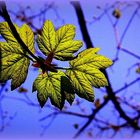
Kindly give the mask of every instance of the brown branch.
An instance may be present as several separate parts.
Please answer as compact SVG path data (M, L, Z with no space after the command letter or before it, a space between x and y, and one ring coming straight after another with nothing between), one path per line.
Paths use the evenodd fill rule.
M86 24L83 12L81 8L81 6L78 6L81 4L77 1L72 1L71 3L73 6L75 10L77 15L78 15L78 22L82 24L81 25L80 28L82 33L84 33L83 36L83 40L85 41L86 47L87 48L89 48L94 47L92 41L90 39L86 25Z
M120 48L120 50L134 57L138 59L140 59L140 56L139 56L128 50L124 48Z
M21 46L24 50L24 51L29 53L29 55L33 57L40 65L40 67L42 70L42 71L46 70L46 65L44 64L44 60L39 58L40 57L35 56L28 48L21 38L12 22L8 13L7 8L6 10L6 5L4 1L0 1L0 14L8 24L11 30L13 35L17 41ZM28 58L30 58L29 56Z
M126 89L134 84L139 81L140 81L140 78L138 78L134 80L128 84L127 84L119 89L115 91L116 94L124 90L125 89Z
M82 114L68 111L62 111L64 110L60 111L56 111L40 119L39 121L43 121L50 117L54 115L62 115L60 114L70 115L83 118L89 118L89 115Z
M104 106L107 105L108 101L112 101L117 111L119 112L120 116L126 120L125 125L121 125L124 126L130 126L136 129L140 129L139 128L137 124L134 120L138 119L140 117L139 115L134 118L130 118L129 115L128 117L121 107L119 102L114 94L120 92L132 85L136 83L140 79L138 78L130 83L115 91L114 92L110 82L109 77L106 71L103 71L106 76L107 79L109 84L106 88L106 91L108 95L103 102L98 108L94 109L92 113L89 115L85 115L72 112L62 111L58 113L62 114L73 115L79 117L87 118L88 119L86 123L82 126L76 134L75 137L78 137L92 122L94 120L96 121L97 119L95 117L97 113L99 113L100 110L103 109ZM83 37L84 42L85 41L87 48L93 47L92 42L88 33L85 21L83 12L79 3L80 2L72 2L73 7L75 8L78 19L78 20ZM25 102L25 100L18 100L21 101ZM118 127L120 126L116 126L114 127ZM57 112L56 114L53 115L57 115ZM129 54L128 51L127 53ZM121 49L123 49L122 47ZM30 105L30 102L29 103Z
M138 11L140 7L139 3L137 8L136 8L128 22L128 23L125 28L119 42L117 47L118 49L121 45L126 34L132 22Z
M6 5L4 1L1 1L0 4L0 14L8 24L11 30L13 35L18 42L23 48L23 49L31 55L35 60L40 61L38 58L39 57L37 57L30 51L26 45L22 40L19 35L16 29L11 20L7 10L6 7Z
M74 138L77 138L83 131L84 133L84 131L90 124L93 120L97 113L108 103L109 99L110 98L106 98L102 104L97 108L94 110L93 111L91 115L89 115L88 120L83 126L83 128L82 126L76 134L75 134Z
M108 95L109 100L111 100L114 105L116 109L119 113L121 117L129 123L133 128L138 130L139 128L140 130L140 128L136 122L128 116L126 114L121 107L119 103L116 98L115 93L112 88L111 83L108 76L107 72L104 70L102 70L102 71L106 77L108 82L108 86L106 86L106 90ZM87 48L92 47L93 47L93 46L91 42L90 37L87 30L86 26L85 21L82 10L80 3L81 2L76 1L72 1L74 2L71 2L76 12L80 28L81 28L82 35L87 47ZM86 123L77 133L75 136L76 137L78 137L89 125L92 121L96 114L96 112L98 112L103 106L104 108L104 105L102 106L95 111L95 109L93 113L93 114ZM108 100L105 101L108 102ZM86 33L86 37L85 35ZM90 43L90 47L89 45Z
M117 45L116 59L118 59L118 54L119 56L120 50L121 50L139 59L139 56L134 54L135 53L131 53L131 52L126 50L121 47L122 43L127 32L130 27L130 26L132 23L132 22L137 14L140 7L140 4L138 3L137 2L138 6L133 13L130 18L122 34L120 38L120 40ZM115 34L115 37L118 38L117 34ZM115 27L117 26L113 26L113 27L115 31Z

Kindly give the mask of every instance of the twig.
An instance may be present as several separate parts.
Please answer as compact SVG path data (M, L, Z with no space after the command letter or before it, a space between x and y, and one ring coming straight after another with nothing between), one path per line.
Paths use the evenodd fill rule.
M84 15L82 10L79 5L79 1L72 1L71 3L75 9L75 10L77 14L78 16L79 14L78 22L82 24L81 25L80 28L82 33L85 33L83 35L83 39L85 42L87 48L95 47L93 45L93 44L88 36L89 36L86 25Z
M105 70L101 71L103 72L106 77L106 78L108 82L108 86L104 87L106 88L106 91L108 95L108 99L111 100L115 107L118 112L119 112L120 116L121 117L128 122L131 126L137 130L139 130L140 128L136 122L128 116L127 115L123 110L120 105L116 98L115 94L112 88L111 83L108 76L107 72ZM91 46L88 46L89 41L91 43L90 37L87 31L87 28L85 27L81 27L86 24L82 22L85 22L84 17L83 18L81 21L81 12L82 14L81 10L82 11L80 3L77 1L73 1L72 4L76 12L80 27L80 28L84 28L84 31L83 29L81 30L83 38L84 38L85 42L86 44L87 42L86 46L90 47L94 46L91 44ZM79 130L75 136L76 137L78 137L89 125L92 121L94 117L96 114L96 113L94 114L93 112L93 116L90 118L89 119L85 125L80 129ZM86 37L85 35L86 32ZM104 107L103 105L102 107ZM101 109L100 107L99 109Z
M122 50L124 52L128 53L128 54L133 56L138 59L140 59L140 56L137 55L124 48L120 48L120 50Z
M137 82L140 81L140 78L138 78L128 84L113 92L115 92L115 94L116 94L131 86Z
M30 51L26 45L22 40L19 35L16 29L11 20L6 8L6 5L4 1L1 1L0 4L0 14L5 20L8 24L11 30L13 35L18 42L23 48L26 52L27 52L36 60L40 62L41 61L37 58L39 57L37 57Z
M74 136L74 138L76 138L88 127L93 120L97 113L108 103L109 99L110 98L106 98L102 104L97 108L94 110L93 110L92 114L88 117L88 121L83 125L83 128L82 126Z
M140 6L139 4L137 8L136 8L128 22L128 23L125 28L121 37L120 36L120 40L117 47L118 49L120 47L125 36L127 31L128 31L128 29L132 22L134 18L140 7Z

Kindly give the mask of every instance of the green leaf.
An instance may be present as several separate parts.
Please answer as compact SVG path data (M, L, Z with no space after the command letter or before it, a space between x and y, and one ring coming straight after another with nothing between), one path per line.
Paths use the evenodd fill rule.
M40 35L42 36L38 35L37 40L38 46L39 44L39 49L45 54L43 55L48 55L50 51L51 52L54 51L56 43L55 38L56 35L54 27L51 21L49 20L48 20L44 23L42 31L42 35Z
M74 26L70 24L67 24L59 28L56 32L56 44L57 46L71 40L73 40L73 39L75 35L75 26Z
M37 97L41 107L43 107L45 104L48 98L47 92L48 92L49 89L50 91L50 86L49 85L50 83L48 79L48 75L45 73L46 74L42 74L38 75L38 76L35 80L33 84L33 92L37 90L38 94L37 92Z
M63 76L61 76L61 94L64 95L69 104L72 105L73 102L75 97L74 90L74 89L71 82L68 78L69 77Z
M1 22L0 25L0 33L5 40L9 43L15 44L13 43L17 44L17 41L13 36L11 29L10 30L9 26L7 22ZM18 33L19 31L19 29L17 25L15 23L14 25L16 29Z
M30 60L28 59L28 55L23 49L17 42L11 32L11 31L6 22L2 23L0 23L0 32L5 39L6 39L7 43L5 42L0 42L1 58L1 62L0 77L0 81L3 82L7 80L11 79L11 90L13 90L20 86L25 80L27 76L29 64L30 64ZM15 25L21 37L25 43L33 53L34 51L34 45L33 34L31 30L28 26L24 24L21 28L19 28Z
M74 40L72 40L62 43L60 43L56 49L55 54L55 58L61 60L68 60L72 58L74 58L73 52L74 53L78 51L76 50L79 50L83 44L82 41L76 40L72 41Z
M82 66L86 68L86 66L87 66L99 69L104 69L110 66L111 64L112 66L112 61L109 59L101 55L97 54L97 53L99 50L99 48L90 48L88 49L87 49L79 53L77 58L72 61L70 61L70 65L73 67L77 67L81 66L80 67Z
M1 53L1 62L0 77L0 81L3 82L7 80L12 79L11 84L11 90L13 90L20 86L25 80L28 72L28 69L30 62L23 54L24 54L19 46L12 46L11 44L11 46L4 42L2 42L0 43Z
M74 26L70 24L67 24L59 28L56 32L56 43L55 58L59 60L68 60L74 57L73 53L77 52L81 47L83 45L82 41L77 40L73 40L75 35L75 26Z
M52 104L60 109L62 109L64 105L65 97L64 92L68 92L72 90L67 88L69 87L60 87L62 86L61 81L61 79L67 79L63 77L67 77L66 76L62 71L58 71L57 73L50 72L49 74L40 74L36 79L33 84L33 86L34 90L32 91L37 90L38 97L40 97L39 99L40 105L44 105L48 98L49 97L51 101ZM70 94L69 92L68 94ZM62 77L64 78L61 78Z
M41 36L39 34L37 37L37 40L36 40L39 48L43 54L47 56L51 51L49 47L47 47L47 46L44 42Z
M72 81L72 83L74 87L74 89L75 89L78 96L92 102L93 100L94 102L94 94L93 94L94 92L90 83L87 79L86 76L87 75L83 73L85 72L81 72L77 70L78 71L74 70L67 70L66 74L67 74Z
M67 24L61 27L55 32L54 27L51 21L47 20L43 26L42 35L38 35L37 40L37 41L39 48L43 53L43 54L47 56L49 53L53 52L56 59L65 61L66 60L70 60L74 58L74 57L73 53L77 52L79 49L83 44L81 41L77 40L73 40L73 39L75 35L75 26L71 25L72 24Z
M15 23L14 25L21 38L25 44L26 44L30 51L32 51L32 53L36 52L34 50L34 35L32 31L28 25L24 24L20 27L22 28L19 28ZM11 30L7 22L1 22L0 25L0 33L2 36L6 41L9 45L13 45L14 47L16 46L20 46L17 41L13 35ZM22 46L21 49L23 50Z
M78 54L77 58L71 61L70 62L70 69L66 71L66 73L71 80L73 85L76 90L76 92L79 96L88 100L92 102L94 99L94 95L92 87L93 86L97 88L105 86L109 85L108 84L106 77L104 75L99 69L101 69L109 67L111 64L112 66L112 61L109 59L103 56L97 54L97 51L100 49L98 48L89 48L91 49L87 49Z
M34 46L34 35L31 29L30 28L27 24L23 24L21 28L20 29L20 33L19 34L21 38L26 45L32 53L35 53Z

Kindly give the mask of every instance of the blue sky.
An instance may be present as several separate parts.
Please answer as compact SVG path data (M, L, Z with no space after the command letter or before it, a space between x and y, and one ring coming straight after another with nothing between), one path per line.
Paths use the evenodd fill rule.
M15 139L16 138L27 137L34 138L38 138L41 131L41 125L48 123L48 120L41 122L37 121L51 111L46 108L41 109L41 111L39 107L28 106L27 104L17 100L10 100L15 97L24 99L24 96L14 91L11 94L10 90L8 93L2 93L9 97L2 102L2 107L10 113L8 114L16 115L14 119L10 122L10 126L9 126L0 134L0 138L4 138L6 137ZM90 1L81 1L82 8L86 19L89 33L94 45L101 48L99 53L111 59L114 59L116 52L116 44L113 31L110 23L107 17L105 16L99 21L95 22L97 23L90 24L91 21L93 21L93 17L101 14L100 10L96 8L96 5L103 7L105 6L106 2L105 0L100 1L94 1L88 0ZM123 52L121 52L119 56L120 60L112 67L108 69L109 77L112 83L113 89L116 90L120 88L125 82L129 82L133 80L138 76L132 68L131 76L127 76L127 69L132 65L138 62L138 59L134 58ZM52 125L47 129L45 134L42 139L53 139L72 138L76 131L73 127L73 123L79 122L82 124L86 120L71 116L60 115L56 119ZM137 16L133 21L131 26L127 32L126 36L122 44L123 47L136 53L136 54L140 54L140 49L137 47L140 46L139 36L140 30L139 26L140 24L140 20ZM76 35L75 39L82 40L81 32L78 24L77 19L75 12L73 8L69 3L69 1L66 2L62 1L57 1L56 4L58 8L58 12L61 18L64 19L64 23L73 24L76 26ZM28 97L35 103L37 103L36 94L32 94L32 84L38 73L36 72L30 71L28 75L29 75L24 85L24 87L28 88ZM127 9L123 13L122 18L119 22L117 26L120 37L131 15L135 8L133 7ZM22 6L30 5L34 14L44 5L44 1L35 1L37 2L29 1L18 1L18 3L22 3ZM53 11L49 11L46 17L46 19L52 20L56 27L63 25L62 20L55 20L55 15ZM7 0L7 8L14 11L17 7L15 2ZM88 103L87 101L84 101L83 107L84 105L88 114L91 111L92 103ZM110 111L110 107L105 109L102 115L107 114L103 117L107 117L113 115ZM95 89L95 98L102 98L103 94L97 89ZM130 88L131 91L139 91L139 85L137 84ZM78 112L79 110L73 106L69 106L69 110L73 111ZM127 96L127 97L131 96L131 92L126 95L125 92L119 94L119 96ZM87 136L83 135L78 139L85 139ZM36 23L38 27L40 26L38 20ZM112 16L111 10L108 15ZM136 98L135 100L140 101L140 98ZM63 63L59 63L59 65L66 65ZM109 119L116 120L113 117ZM112 1L107 3L115 2L115 0ZM115 18L111 17L114 22ZM140 135L137 133L136 138ZM17 22L20 26L22 24ZM85 48L84 45L81 50ZM10 87L10 82L8 82L8 83ZM124 133L128 133L125 130ZM120 135L117 136L120 138Z

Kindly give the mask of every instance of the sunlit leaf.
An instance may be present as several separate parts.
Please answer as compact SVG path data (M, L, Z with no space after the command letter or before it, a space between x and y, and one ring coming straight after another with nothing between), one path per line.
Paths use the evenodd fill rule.
M34 47L34 35L32 31L28 25L27 24L23 24L21 28L20 29L20 33L19 33L21 38L26 45L33 54L35 52Z
M72 90L67 88L71 88L69 87L63 87L65 86L61 84L61 80L62 78L60 77L63 77L63 81L64 81L64 77L66 77L66 76L63 72L59 71L56 73L50 72L49 74L45 73L46 74L40 74L36 79L34 82L33 86L34 90L33 91L37 90L37 92L40 104L43 107L48 98L49 97L51 101L52 104L60 109L62 109L64 105L65 97L65 95L66 93L68 94L72 94L66 92L71 92ZM63 93L65 92L65 94L64 95ZM66 79L65 80L66 82Z
M67 73L66 73L72 81L72 83L76 92L78 95L79 96L82 98L87 99L87 100L92 102L93 100L94 102L94 94L93 94L94 92L91 85L89 81L87 81L87 77L85 80L85 76L87 75L83 75L85 74L77 70L67 70Z
M74 57L73 54L74 53L78 51L80 47L84 44L81 41L77 40L73 40L75 35L75 26L71 25L72 24L67 24L59 28L56 32L56 43L55 58L59 59L60 60L70 60L68 59Z
M56 44L55 37L56 35L54 27L51 21L49 20L47 20L44 24L42 29L42 33L41 37L40 35L38 35L37 42L39 46L39 49L45 54L43 55L48 55L48 53L54 51Z
M109 59L101 55L97 54L97 52L101 49L97 48L90 48L88 49L87 49L79 53L77 58L72 61L70 61L70 65L74 67L80 67L82 66L86 68L86 66L87 66L99 69L101 68L103 69L109 67L112 63L113 62Z
M1 62L0 77L0 81L3 82L7 80L12 79L11 82L11 89L13 90L20 86L25 80L27 76L28 70L28 69L30 62L28 58L28 54L24 50L17 42L11 32L11 31L6 22L2 23L0 23L0 32L5 39L6 39L7 43L5 42L0 42L1 58ZM27 25L24 25L20 28L16 27L25 44L27 45L32 52L34 52L34 45L33 34L31 30Z
M46 79L48 79L48 75L45 73L46 74L42 74L38 75L38 76L35 80L33 84L33 91L36 91L36 89L38 93L37 94L38 100L40 104L41 107L43 107L46 102L48 98L47 92L48 93L47 91L50 90L49 84L50 84L48 80Z
M57 44L61 45L59 44L64 43L68 41L73 39L75 35L75 26L74 26L70 24L67 24L59 28L56 32L56 37L57 35L56 40L56 44L59 45Z
M37 41L39 48L42 52L42 53L48 57L45 59L39 56L37 60L33 64L33 66L40 68L44 67L44 71L40 74L38 76L33 83L33 87L32 92L37 91L37 98L41 107L43 107L48 99L50 99L51 103L58 108L62 109L66 100L70 105L73 103L75 96L75 92L79 96L91 102L95 101L94 100L94 95L93 86L97 88L109 85L105 76L101 71L101 70L106 68L112 65L112 61L104 56L97 54L100 48L93 48L87 49L81 52L76 56L73 54L78 51L83 44L80 40L73 40L75 36L75 26L71 25L72 24L67 24L61 27L56 31L51 21L48 20L44 23L41 34L37 36ZM7 23L3 22L4 23L0 23L0 32L3 37L7 42L0 42L0 55L1 59L0 74L0 82L4 82L11 79L11 89L13 90L20 86L25 80L27 76L28 70L30 63L30 54L21 46L14 37ZM14 25L21 38L26 45L33 54L34 52L34 37L33 33L29 27L25 24L20 28L16 25ZM66 73L63 72L55 69L61 69L56 65L52 63L53 58L64 61L69 60L70 68L67 68ZM24 92L22 88L20 92ZM66 68L61 68L64 70Z
M12 79L11 84L11 89L13 90L18 87L25 81L28 71L29 63L30 63L28 59L22 54L24 54L19 46L12 46L11 44L11 46L4 42L2 43L1 41L0 45L1 49L1 62L0 77L0 81L2 81L2 82L7 80Z
M47 56L49 53L53 52L54 54L54 58L65 61L66 60L70 60L74 58L74 57L73 53L77 52L82 45L82 42L78 40L73 40L75 35L75 26L71 25L72 24L67 24L61 27L55 32L54 27L51 21L47 20L44 24L43 27L42 34L37 36L37 41L39 48L43 53L43 54Z
M79 50L83 44L82 41L75 40L71 40L63 43L59 43L61 44L56 48L55 54L55 58L59 59L60 60L69 60L69 58L73 58L74 57L73 53L77 52L77 50Z
M0 25L0 33L5 40L9 43L13 43L12 44L14 43L17 44L17 40L13 37L12 31L11 31L7 22L1 22ZM18 33L19 31L19 29L17 25L15 23L14 25L16 29Z
M73 59L75 60L70 61L70 67L71 67L66 73L69 77L71 80L73 85L76 90L76 93L81 97L86 99L90 101L92 101L94 100L94 96L92 86L96 87L97 88L105 86L109 85L108 84L106 77L105 78L104 74L98 69L103 68L101 69L109 67L112 63L113 62L109 59L103 56L97 54L99 48L92 48L85 50L78 54L77 58Z

